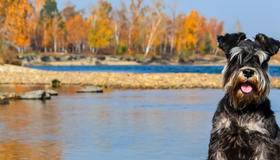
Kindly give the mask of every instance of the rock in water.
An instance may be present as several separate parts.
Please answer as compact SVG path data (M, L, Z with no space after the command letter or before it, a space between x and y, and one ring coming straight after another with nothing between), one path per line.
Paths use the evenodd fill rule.
M57 96L58 94L58 92L54 90L48 89L44 91L47 91L45 92L51 95L52 96Z
M0 105L8 105L10 103L8 98L4 96L1 96L0 99Z
M16 93L10 92L0 92L0 98L3 97L4 97L8 99L16 99L17 97Z
M76 92L79 93L103 93L103 89L98 87L92 86L88 86Z
M51 95L45 91L43 90L36 90L38 91L33 91L27 92L23 94L19 95L19 97L17 98L24 100L46 100L51 99Z

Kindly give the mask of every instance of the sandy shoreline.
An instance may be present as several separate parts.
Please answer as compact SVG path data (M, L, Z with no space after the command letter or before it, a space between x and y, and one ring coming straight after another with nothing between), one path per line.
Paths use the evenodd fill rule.
M2 65L0 68L0 84L10 84L33 85L50 85L52 80L56 79L60 80L63 85L94 85L106 88L121 89L172 89L195 88L222 88L222 76L219 74L206 74L184 73L157 74L146 74L124 73L95 73L73 72L60 72L44 71L10 65ZM280 78L272 78L272 86L275 88L280 88Z

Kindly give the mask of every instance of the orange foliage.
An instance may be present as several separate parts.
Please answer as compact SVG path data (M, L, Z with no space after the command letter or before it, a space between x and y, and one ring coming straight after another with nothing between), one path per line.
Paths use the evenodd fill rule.
M43 36L42 43L43 47L45 48L49 47L52 39L51 27L52 23L51 25L52 22L49 18L47 21L46 19L43 25L43 29L42 38Z
M223 33L223 23L213 18L207 19L201 15L196 10L192 10L188 15L182 14L176 15L175 10L172 16L165 13L164 0L156 0L149 6L142 0L131 0L128 6L123 2L120 9L114 9L108 0L99 0L89 17L85 18L83 12L75 10L75 6L67 6L61 11L59 11L55 0L0 0L0 23L3 27L0 31L0 40L4 39L21 50L28 47L38 51L60 51L71 50L71 52L83 52L85 49L94 51L103 48L118 52L124 54L127 52L131 54L142 54L146 56L157 55L167 55L172 56L177 53L180 55L187 53L210 53L216 46L216 36Z
M83 19L82 15L78 14L76 15L71 17L66 21L65 25L67 33L68 33L67 40L68 43L77 44L79 44L86 40L89 28L89 24Z
M223 23L221 22L216 21L218 20L212 18L208 21L205 17L201 16L196 10L192 10L186 17L182 15L176 18L178 22L180 27L177 27L176 36L176 48L178 53L187 52L197 53L205 52L205 51L209 52L210 48L214 48L216 44L216 37L217 35L222 33L223 31Z
M30 43L30 41L29 32L30 32L29 28L30 22L29 24L30 16L32 11L32 7L29 2L28 0L14 0L8 7L6 10L6 14L5 25L7 31L8 39L17 46L21 48L27 47Z
M106 1L104 1L100 0L99 3L98 8L94 10L93 9L92 15L90 19L91 27L89 31L88 38L88 42L90 47L94 49L104 48L109 46L113 35L113 27L111 18L109 15L112 9L111 6L111 4Z
M129 53L131 54L133 49L135 51L139 46L143 47L144 46L140 46L144 43L143 40L143 35L141 35L141 32L144 32L144 28L146 28L146 26L141 26L143 25L144 17L144 13L145 11L143 5L143 0L131 0L131 3L129 7L130 9L131 18L129 21L129 25L128 41L128 45Z
M198 41L201 28L205 22L204 23L204 18L201 16L200 16L198 12L194 10L193 9L190 13L190 14L183 18L183 21L181 26L177 31L177 37L178 35L176 46L177 50L180 52L188 50L192 50L195 49L196 46Z

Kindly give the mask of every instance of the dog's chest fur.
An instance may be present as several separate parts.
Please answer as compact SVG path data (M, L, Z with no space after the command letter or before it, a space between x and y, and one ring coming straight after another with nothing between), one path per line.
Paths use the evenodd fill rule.
M210 144L212 152L210 159L227 160L250 160L254 160L279 159L279 147L276 142L278 131L278 127L275 120L273 113L270 109L269 103L263 103L260 107L265 107L253 112L249 112L246 114L240 114L227 110L227 104L223 99L219 106L217 111L214 116L213 121L213 128L211 134L211 142Z

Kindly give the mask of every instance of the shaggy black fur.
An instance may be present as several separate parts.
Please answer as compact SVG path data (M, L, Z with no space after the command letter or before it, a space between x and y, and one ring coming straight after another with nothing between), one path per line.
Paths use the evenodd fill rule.
M276 122L273 111L271 109L270 102L268 98L267 99L270 89L270 80L267 72L268 66L268 62L272 56L278 52L280 46L280 42L269 37L263 34L257 34L254 40L246 39L246 35L243 33L235 33L233 34L227 34L223 36L218 36L219 47L224 51L228 62L224 69L224 81L225 95L219 104L216 112L213 118L213 123L209 147L208 160L280 160L280 135L279 128Z

